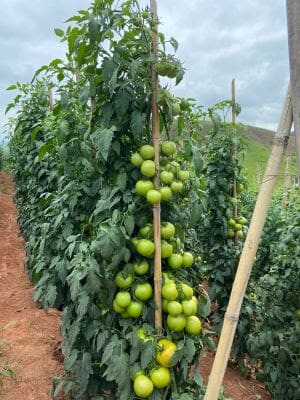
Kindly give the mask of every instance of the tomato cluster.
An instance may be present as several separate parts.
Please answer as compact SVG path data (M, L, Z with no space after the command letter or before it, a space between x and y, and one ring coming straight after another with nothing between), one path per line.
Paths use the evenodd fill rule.
M242 216L239 216L237 219L231 218L227 221L228 225L227 237L230 238L234 238L236 233L238 239L243 239L244 237L244 231L246 230L247 224L248 222L246 218Z

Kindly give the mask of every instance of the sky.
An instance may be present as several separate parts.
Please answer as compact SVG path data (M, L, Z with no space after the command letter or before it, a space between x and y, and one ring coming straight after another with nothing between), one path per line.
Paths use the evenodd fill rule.
M231 98L231 80L235 77L237 101L242 107L242 111L237 121L275 130L279 119L289 79L288 51L285 0L212 0L189 0L185 2L177 0L157 0L159 17L161 21L161 30L168 37L174 36L179 42L178 56L183 61L186 72L184 79L174 90L175 95L194 98L198 103L208 107L219 101ZM5 91L7 87L17 81L26 82L30 81L36 69L56 58L63 58L65 51L64 46L54 34L54 28L58 27L63 28L65 20L81 9L86 9L90 4L90 0L1 0L0 42L0 142L4 137L4 127L8 116L4 116L5 109L16 93ZM139 0L142 5L147 4L146 0Z

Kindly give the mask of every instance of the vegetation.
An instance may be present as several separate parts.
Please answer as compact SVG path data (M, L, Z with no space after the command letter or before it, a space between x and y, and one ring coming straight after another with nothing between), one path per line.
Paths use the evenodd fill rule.
M136 0L127 0L120 5L111 0L95 0L88 10L82 10L68 20L69 25L65 30L55 29L56 34L67 46L66 61L57 59L39 69L30 84L17 83L8 88L20 92L6 110L18 106L18 112L9 146L12 171L16 185L15 200L19 210L19 224L26 243L26 267L35 286L34 297L44 308L55 307L62 310L63 351L65 356L65 375L57 378L52 394L55 398L63 388L69 398L84 400L148 398L152 400L190 400L203 397L205 389L198 367L204 347L214 348L211 331L201 328L212 321L217 332L220 327L255 200L255 193L249 191L243 162L252 151L262 161L268 152L247 138L242 141L239 126L226 122L226 115L233 109L237 114L241 109L230 101L223 101L205 111L190 99L176 98L165 86L158 89L159 122L163 137L160 144L159 169L153 145L151 128L152 68L154 60L151 44L152 35L157 23L148 8L141 9ZM299 331L299 206L297 193L290 195L288 209L281 210L281 193L277 193L268 217L241 315L232 354L243 368L251 366L267 384L276 399L298 400L299 349L297 338ZM168 40L159 32L159 59L155 66L157 73L179 84L185 74L182 64L175 56L178 44L174 38ZM160 305L154 301L154 272L155 236L152 213L159 205L161 209L161 240L163 333L156 330L155 311ZM203 280L208 282L209 296L202 284ZM55 104L48 93L55 90ZM250 167L247 175L258 175ZM211 316L211 299L215 306Z

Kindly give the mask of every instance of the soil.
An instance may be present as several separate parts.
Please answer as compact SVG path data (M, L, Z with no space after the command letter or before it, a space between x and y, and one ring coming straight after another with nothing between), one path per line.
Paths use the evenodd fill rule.
M59 350L61 341L60 332L60 312L52 308L46 313L32 301L32 295L33 289L24 267L24 259L25 255L24 242L20 235L17 223L17 213L12 198L14 187L9 175L0 171L0 319L0 400L51 400L52 377L59 375L63 372L62 358ZM269 400L272 398L261 383L254 380L244 379L238 369L228 367L224 381L226 389L226 395L232 397L233 400ZM201 372L206 382L213 362L213 354L208 352L202 362Z

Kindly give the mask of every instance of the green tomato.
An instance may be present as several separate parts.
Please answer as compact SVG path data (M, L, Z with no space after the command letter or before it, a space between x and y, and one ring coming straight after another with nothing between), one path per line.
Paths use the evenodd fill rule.
M182 192L183 188L183 183L180 181L173 181L170 186L172 191L176 193Z
M164 239L170 239L174 236L175 232L175 227L172 223L168 222L166 222L162 224L161 229L161 237Z
M235 237L235 233L233 229L229 229L227 232L227 237L230 238L234 238Z
M179 254L173 253L168 259L167 261L169 266L174 269L177 269L181 267L183 261L183 257Z
M122 308L127 308L131 301L131 297L130 293L122 291L121 291L119 292L118 292L115 298L115 300L118 306Z
M137 181L137 182L135 186L136 192L140 195L146 197L147 194L150 189L151 191L154 187L154 186L153 182L149 180L143 180L145 179Z
M172 172L168 171L165 171L165 170L160 173L160 178L161 182L167 185L172 183L172 182L174 178L174 174Z
M124 307L120 307L116 301L116 299L114 299L113 302L113 310L117 313L121 313L125 312L125 308Z
M186 324L185 328L186 332L192 335L198 335L201 331L201 323L200 319L196 316L192 315L194 316L188 316L186 319Z
M235 220L232 218L231 218L227 221L228 223L228 225L234 227L235 225Z
M158 367L160 368L153 369L150 373L150 378L156 388L160 389L164 388L170 384L171 379L171 375L169 369L166 367Z
M242 229L242 225L240 224L236 224L235 223L234 228L236 231L241 231Z
M133 276L132 274L128 274L125 279L124 277L122 271L118 272L115 278L116 285L120 288L122 288L122 289L130 287L133 282Z
M162 297L167 300L169 301L176 300L178 296L178 292L176 286L176 284L171 282L167 282L169 283L165 283L162 287Z
M174 103L172 107L172 112L173 116L175 116L179 115L181 111L180 104L178 103Z
M133 264L135 274L141 276L141 275L145 275L149 270L149 263L145 260L141 261L143 262L138 263L134 263L134 266Z
M164 155L169 156L174 155L176 152L176 144L174 142L170 141L164 141L163 143L162 141L161 148Z
M136 167L139 168L142 164L144 160L143 159L140 155L139 153L134 153L133 155L132 153L131 160L131 164Z
M161 192L158 190L152 189L148 191L146 197L147 201L152 205L159 204L162 198Z
M188 181L190 177L189 171L185 170L181 170L178 172L178 176L181 181L184 182Z
M155 246L153 242L149 240L145 239L140 239L137 244L136 247L137 252L143 256L146 257L150 257L153 255L155 248Z
M154 386L152 382L149 378L142 374L141 374L137 376L134 381L134 391L137 396L141 398L148 398L152 393L154 389Z
M182 310L184 315L187 316L195 315L197 311L197 303L192 299L190 300L183 300L181 304L182 306Z
M145 301L149 300L152 296L153 294L153 290L151 284L147 282L143 283L141 283L136 286L134 293L136 297L140 300Z
M126 309L127 313L128 313L129 317L136 318L140 317L143 313L143 309L142 304L136 301L131 301L129 305Z
M150 178L154 176L156 172L156 166L154 162L155 161L150 160L146 160L145 162L144 160L140 168L141 173L145 176Z
M192 254L189 252L184 252L182 256L182 266L185 267L190 267L192 266L194 262L194 258Z
M173 316L176 316L181 314L183 309L181 304L178 302L174 300L169 302L167 308L168 313Z
M149 160L153 159L154 155L154 147L150 145L143 145L140 149L140 156L145 160Z
M167 299L163 299L162 302L162 308L164 312L168 312L168 307L169 301Z
M244 237L244 232L241 230L239 230L238 229L237 234L238 239L243 239Z
M139 233L142 237L149 238L151 238L153 235L153 226L152 224L148 224L144 226L145 227L140 228Z
M172 197L172 193L173 195L171 188L167 186L164 186L159 189L161 196L161 201L167 201L171 199Z
M186 325L186 318L182 315L173 316L169 314L167 318L167 325L169 328L171 330L175 332L179 332L183 331Z
M246 225L248 223L247 219L244 217L239 217L237 221L239 223L237 224Z
M241 193L245 189L243 184L242 183L238 183L237 186L237 193Z
M173 246L169 243L164 240L162 240L161 243L161 257L162 259L167 258L171 256L173 252Z
M188 285L184 283L182 283L181 286L182 292L185 298L189 299L192 298L194 293L193 288Z

